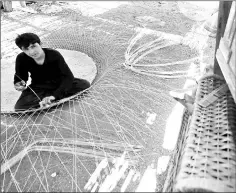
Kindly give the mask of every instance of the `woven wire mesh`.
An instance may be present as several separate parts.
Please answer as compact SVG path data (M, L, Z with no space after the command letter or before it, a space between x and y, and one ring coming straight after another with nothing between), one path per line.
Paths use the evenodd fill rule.
M172 153L171 159L169 164L168 167L167 174L163 188L162 192L173 192L174 185L176 182L176 177L178 169L179 160L181 156L181 153L185 143L186 143L186 137L189 129L189 125L191 118L191 117L185 108L182 119L182 123L178 138L177 143L177 145L175 149Z
M122 21L118 24L91 17L84 17L77 13L62 12L65 19L61 24L56 21L49 21L49 26L39 32L42 37L43 46L48 47L80 51L86 54L94 60L98 71L96 77L85 96L77 95L71 99L46 110L28 113L1 113L1 156L1 171L4 191L49 191L53 190L74 191L83 191L83 187L101 159L106 158L111 159L118 156L127 150L127 157L131 162L132 167L136 167L135 163L143 164L150 159L152 153L149 149L149 143L155 136L155 140L160 141L167 116L175 103L168 95L169 90L180 88L185 80L184 76L177 79L167 79L156 76L149 76L137 73L124 67L126 50L129 45L129 41L136 33L135 28L126 21ZM166 59L170 62L175 62L177 55L179 60L189 59L196 56L196 52L184 45L176 44L151 53L142 59L144 64L155 63L158 56L172 56ZM146 124L144 112L153 112L154 110L158 115L157 119L152 126ZM176 66L163 66L158 69L175 72L179 68L187 70L189 63L181 63ZM49 175L54 170L58 170L60 174L57 180L61 182L58 187L48 186L53 183ZM149 35L137 42L137 47L148 41L152 41L159 38L155 35ZM113 18L120 19L123 13L114 13ZM112 14L108 14L105 18L109 18ZM167 62L161 58L159 62ZM37 32L39 28L32 31Z
M202 78L199 82L199 86L196 95L196 104L195 108L183 148L181 152L175 183L173 186L173 191L202 191L225 192L235 192L236 172L236 150L235 146L236 132L236 122L235 118L236 112L236 107L230 91L226 93L219 98L208 107L201 107L197 102L226 82L220 77L216 75L209 75Z

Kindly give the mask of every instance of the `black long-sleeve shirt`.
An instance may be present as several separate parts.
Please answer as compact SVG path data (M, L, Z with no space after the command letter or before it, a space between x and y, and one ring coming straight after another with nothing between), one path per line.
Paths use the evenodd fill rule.
M43 48L45 55L45 59L43 65L37 64L34 59L30 57L23 52L19 54L16 58L15 71L14 80L14 84L23 80L27 82L30 72L31 81L31 85L32 89L34 86L39 87L45 88L49 87L53 85L55 86L55 90L53 93L53 95L56 99L61 97L64 92L71 87L73 82L74 78L73 74L65 61L62 55L56 50L48 48Z

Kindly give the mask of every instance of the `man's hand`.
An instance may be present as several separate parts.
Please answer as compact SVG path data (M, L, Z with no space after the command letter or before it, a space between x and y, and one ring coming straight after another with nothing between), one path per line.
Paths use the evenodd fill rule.
M43 98L43 100L39 103L41 108L43 107L47 107L51 104L54 99L55 101L55 97L54 96L51 96Z
M14 84L15 89L18 91L22 91L26 89L27 88L26 85L25 81L22 80L21 82L18 82Z

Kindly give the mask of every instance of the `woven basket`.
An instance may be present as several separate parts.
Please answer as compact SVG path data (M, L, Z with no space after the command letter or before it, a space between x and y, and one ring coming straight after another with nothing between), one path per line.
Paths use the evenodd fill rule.
M210 93L225 83L224 79L216 75L209 75L202 78L199 83L196 95L194 112L193 113L187 134L182 148L179 152L179 157L175 180L173 184L173 191L188 192L208 191L213 192L236 192L236 150L235 146L236 132L236 106L229 90L219 98L207 107L202 107L196 103Z

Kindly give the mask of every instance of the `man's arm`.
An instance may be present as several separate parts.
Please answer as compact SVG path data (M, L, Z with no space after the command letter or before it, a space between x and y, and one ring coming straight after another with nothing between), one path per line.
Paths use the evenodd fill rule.
M71 88L74 78L73 74L65 61L62 55L58 52L58 61L57 59L59 70L60 68L61 83L58 88L54 91L53 95L55 98L56 99L60 98L64 92Z
M14 81L13 80L14 85L18 83L18 84L20 83L24 83L22 82L26 83L28 80L28 73L27 69L25 65L26 65L26 61L24 65L24 63L23 56L20 54L19 54L16 59L15 66L15 68Z

